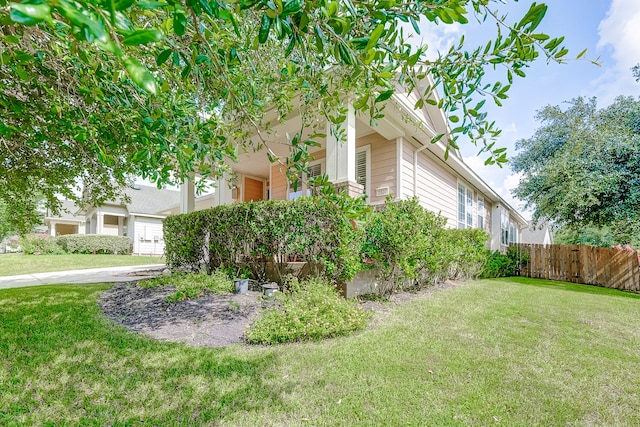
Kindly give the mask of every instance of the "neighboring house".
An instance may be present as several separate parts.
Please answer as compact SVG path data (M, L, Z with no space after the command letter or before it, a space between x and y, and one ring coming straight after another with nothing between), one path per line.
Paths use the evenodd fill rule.
M553 239L553 235L547 222L537 225L532 222L529 222L528 226L522 230L521 236L520 243L533 244L551 245L554 243Z
M55 215L48 209L45 211L44 222L51 236L57 236L71 234L85 234L86 230L86 225L85 216L80 213L80 209L76 206L74 202L70 200L62 200L61 207L59 215Z
M509 243L519 242L520 231L528 225L526 220L464 163L459 151L450 150L448 160L444 160L446 138L450 133L447 120L440 108L425 103L425 108L413 110L418 97L413 93L396 93L387 103L384 117L373 127L369 125L369 118L356 116L350 106L344 127L346 131L346 141L337 141L327 123L326 139L316 139L322 145L312 152L313 159L309 168L309 177L326 173L330 181L339 189L346 189L351 196L366 194L371 205L383 204L388 195L397 200L417 196L424 207L445 217L449 228L483 228L492 235L488 247L493 250L504 250ZM237 163L232 164L233 176L220 179L212 205L267 199L291 199L311 193L305 182L295 190L288 182L283 165L269 162L265 152L241 154ZM286 123L276 126L271 148L277 155L285 157L287 153L285 134L294 134L300 127L300 117L294 114ZM181 187L180 212L190 212L199 208L193 194L193 184L187 183ZM438 134L446 135L434 145L430 141ZM177 207L171 212L178 213Z

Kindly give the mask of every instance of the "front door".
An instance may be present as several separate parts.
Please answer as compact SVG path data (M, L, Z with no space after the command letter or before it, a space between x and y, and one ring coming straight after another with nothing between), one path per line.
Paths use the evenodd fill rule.
M246 202L260 200L264 200L264 182L260 180L253 179L245 176L244 181L244 192L243 201Z

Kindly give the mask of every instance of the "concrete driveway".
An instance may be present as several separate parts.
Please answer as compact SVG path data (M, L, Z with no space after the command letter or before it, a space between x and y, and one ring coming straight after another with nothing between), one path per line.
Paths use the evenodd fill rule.
M162 270L166 268L164 264L153 264L149 265L97 268L91 269L75 270L21 275L0 277L0 289L17 288L22 287L52 284L82 284L116 282L124 282L153 277L159 274Z

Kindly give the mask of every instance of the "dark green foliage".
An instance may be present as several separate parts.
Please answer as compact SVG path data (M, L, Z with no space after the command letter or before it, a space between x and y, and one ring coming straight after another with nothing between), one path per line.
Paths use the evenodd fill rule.
M57 239L47 234L27 234L20 238L20 247L25 254L61 254L65 253L64 249L58 244Z
M57 243L68 253L99 254L126 254L130 253L131 241L130 237L122 236L92 235L81 235L75 234L73 235L64 235L56 238Z
M384 210L373 213L365 226L365 241L362 248L363 259L366 265L379 269L385 293L416 284L427 284L452 278L466 278L475 277L480 271L484 262L484 250L488 236L485 231L471 229L465 230L445 229L446 219L421 207L417 198L413 199L386 203Z
M181 301L201 297L206 293L221 294L228 294L234 292L234 283L222 269L217 269L208 274L204 272L194 273L176 273L169 275L162 275L151 279L138 282L138 286L148 288L162 287L169 286L176 288L176 292L166 298L168 302Z
M198 270L203 268L208 271L218 267L240 270L248 266L255 279L266 279L267 263L274 265L281 281L286 273L286 263L291 261L308 262L318 267L316 273L321 272L334 280L349 279L359 270L359 233L335 203L325 198L309 198L305 197L290 201L262 201L222 206L189 214L167 217L164 223L165 248L168 266L172 269Z
M290 292L276 294L278 305L265 311L246 333L247 341L251 343L272 344L287 342L315 340L345 335L351 332L364 328L369 314L356 305L353 301L344 300L329 281L320 279L311 279L300 282L295 281L289 284Z
M554 240L555 244L566 245L586 245L602 247L611 247L617 243L612 233L610 228L605 226L606 227L593 227L573 228L565 227L561 228L555 233ZM629 242L621 242L625 244Z
M527 253L519 251L517 246L510 246L505 254L498 251L486 251L486 261L483 269L480 275L481 278L487 278L508 277L518 275L520 269L528 260Z

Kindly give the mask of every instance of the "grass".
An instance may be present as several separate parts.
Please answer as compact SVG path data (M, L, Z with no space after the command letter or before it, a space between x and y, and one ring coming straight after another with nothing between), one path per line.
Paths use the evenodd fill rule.
M235 291L234 281L230 279L222 269L217 269L212 271L210 275L203 271L198 273L176 273L166 276L162 275L148 280L139 281L138 286L150 288L169 286L176 288L175 292L166 298L166 302L173 302L201 297L207 292L214 294L229 294Z
M315 343L262 347L235 346L219 349L190 348L183 345L152 341L113 325L102 316L95 300L106 285L76 286L47 286L0 291L0 425L44 424L49 425L363 425L498 425L518 426L547 425L640 425L640 296L606 289L530 279L498 279L475 282L397 306L379 326L351 336Z
M120 255L103 255L81 254L53 255L35 255L13 254L0 255L0 276L6 276L47 272L94 268L125 266L156 264L160 264L164 263L164 258L144 256Z

